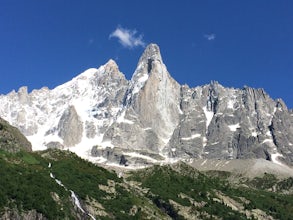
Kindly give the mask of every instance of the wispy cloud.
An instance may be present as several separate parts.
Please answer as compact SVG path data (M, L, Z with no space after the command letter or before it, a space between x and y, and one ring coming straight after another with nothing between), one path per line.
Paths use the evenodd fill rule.
M127 48L133 48L139 46L145 47L145 43L143 40L143 35L141 34L137 35L137 31L124 28L123 28L120 26L119 26L110 34L109 38L114 38L112 37L118 38L119 43L123 46Z
M217 39L216 38L216 34L212 33L210 34L205 34L204 37L205 38L210 41Z

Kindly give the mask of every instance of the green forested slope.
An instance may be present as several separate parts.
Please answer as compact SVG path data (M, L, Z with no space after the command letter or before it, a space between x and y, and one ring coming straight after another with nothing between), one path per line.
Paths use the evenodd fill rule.
M293 211L292 178L280 180L269 174L251 180L240 177L237 183L230 181L231 173L216 172L204 173L198 171L183 163L163 166L156 166L136 171L126 172L122 178L118 178L115 172L107 170L84 160L72 153L66 151L52 150L35 153L21 151L17 153L10 153L0 150L0 216L18 215L22 216L33 210L41 214L42 219L91 219L90 215L98 219L180 219L237 219L258 218L293 219ZM71 189L77 195L84 213L76 205L71 195ZM59 185L56 180L60 181L64 186ZM51 177L50 173L54 175L55 179Z

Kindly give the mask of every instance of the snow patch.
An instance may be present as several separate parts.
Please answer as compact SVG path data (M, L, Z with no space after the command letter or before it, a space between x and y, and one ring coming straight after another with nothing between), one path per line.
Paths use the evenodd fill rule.
M108 166L111 167L124 168L122 169L132 170L143 169L149 167L148 165L130 165L126 166L117 164L119 163L115 163L111 162L113 163L104 163Z
M203 161L200 166L203 166L207 161L207 159Z
M145 84L146 81L148 80L149 76L148 74L144 74L135 82L132 92L132 94L134 94L138 93Z
M190 140L201 137L201 134L197 134L199 133L195 134L189 137L182 137L181 140Z
M150 127L146 127L148 128L143 128L143 130L148 131L148 130L152 130L152 128Z
M206 106L202 108L204 109L203 110L206 117L206 128L208 128L208 127L211 122L214 115L214 112L210 111L208 111Z
M108 148L106 147L114 148L114 145L110 142L112 141L104 141L100 143L99 146L101 146L103 148Z
M155 163L159 161L151 157L144 155L134 152L123 152L123 156L124 155L132 157L141 158L146 160L151 161Z
M227 108L229 109L233 109L234 107L234 101L231 99L230 99L227 104Z
M165 145L166 144L170 141L170 138L161 138L161 139Z
M221 163L223 161L218 161L220 162L216 163L215 167L218 167Z
M171 164L176 163L181 160L177 158L172 158L164 156L165 155L159 154L164 157L165 157L165 160L160 163L161 166L167 164Z
M264 141L260 144L269 143L273 143L273 140L271 139L267 139L263 140Z
M44 146L43 134L39 134L42 132L37 132L39 133L30 136L26 136L27 140L32 143L32 150L35 151L40 151L48 149L46 148L48 147Z
M76 77L75 76L74 80L81 79L85 80L86 79L93 77L93 75L99 70L95 68L90 68L84 71L84 72L80 74Z
M205 137L203 137L203 146L204 148L207 144L207 138Z
M183 115L181 114L184 114L179 105L177 105L179 113L179 114Z
M100 157L96 157L90 156L92 157L88 157L87 160L95 164L97 163L102 164L106 164L108 160L105 158L101 156Z
M270 136L271 138L271 133L272 132L268 131L266 132L266 136Z
M85 134L83 134L82 141L78 144L74 146L66 148L64 149L75 153L80 156L80 157L84 159L88 159L91 155L91 151L92 147L97 145L101 146L102 144L101 145L102 140L102 136L96 136L96 137L91 139L87 138Z
M130 120L126 119L125 118L125 113L127 112L123 111L119 117L118 117L116 121L118 122L116 123L123 123L130 124L134 124L134 122Z
M236 128L240 128L240 124L239 123L232 125L228 125L229 129L234 132L238 129Z
M283 155L277 152L278 153L275 153L271 154L271 158L272 162L282 166L283 166L285 165L281 163L278 159L278 157L285 157Z
M258 133L254 131L254 133L253 131L251 135L254 137L257 137Z

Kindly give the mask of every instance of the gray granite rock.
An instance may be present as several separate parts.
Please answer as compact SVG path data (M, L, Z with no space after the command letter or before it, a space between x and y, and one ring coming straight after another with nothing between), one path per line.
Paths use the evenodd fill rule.
M10 152L17 152L22 150L27 151L32 151L32 147L31 144L21 132L16 127L12 126L6 121L4 119L0 118L0 149Z
M58 130L59 130L58 134L63 140L63 144L65 147L72 146L76 145L76 144L80 143L83 133L83 123L80 119L74 107L75 106L70 106L63 114L59 122L58 126Z
M146 48L139 61L131 80L127 80L120 71L115 61L111 60L98 69L90 69L79 75L68 82L52 90L45 88L28 93L26 86L21 88L18 92L14 91L5 96L0 96L0 116L8 120L13 125L19 128L22 133L36 141L35 145L43 141L45 147L70 147L84 142L88 151L94 144L103 146L96 153L94 147L91 151L93 155L105 157L111 162L126 164L140 163L144 164L149 163L152 159L146 160L143 156L137 157L129 156L129 152L136 152L159 156L163 155L168 159L190 159L194 158L211 159L237 159L260 158L284 163L293 166L293 111L287 108L283 100L274 100L262 89L256 89L245 86L241 89L227 88L213 80L210 84L191 88L187 85L179 85L170 75L163 61L159 47L155 44L150 44Z
M169 74L161 58L160 51L157 45L151 44L146 49L139 61L137 69L134 74L130 83L130 86L125 95L124 102L124 107L118 115L116 120L105 133L103 141L111 141L114 146L120 147L126 149L139 149L159 153L159 152L169 140L179 120L179 113L178 104L180 92L180 86Z
M47 143L46 145L48 149L63 149L64 148L64 144L63 146L60 142L54 141Z

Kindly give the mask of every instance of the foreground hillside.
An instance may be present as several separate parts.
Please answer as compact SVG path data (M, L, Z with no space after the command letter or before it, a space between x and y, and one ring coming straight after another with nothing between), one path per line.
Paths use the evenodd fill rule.
M140 170L121 173L117 175L114 171L110 171L86 161L67 151L51 150L33 153L21 151L17 153L10 153L0 150L0 219L248 219L293 219L293 178L277 179L273 174L265 174L261 177L250 179L243 176L237 176L230 172L218 171L199 171L184 163L162 166L155 166Z
M32 147L31 144L26 138L17 128L12 126L6 121L0 117L0 149L3 149L10 152L16 152L22 149L23 150L28 151L32 151Z

